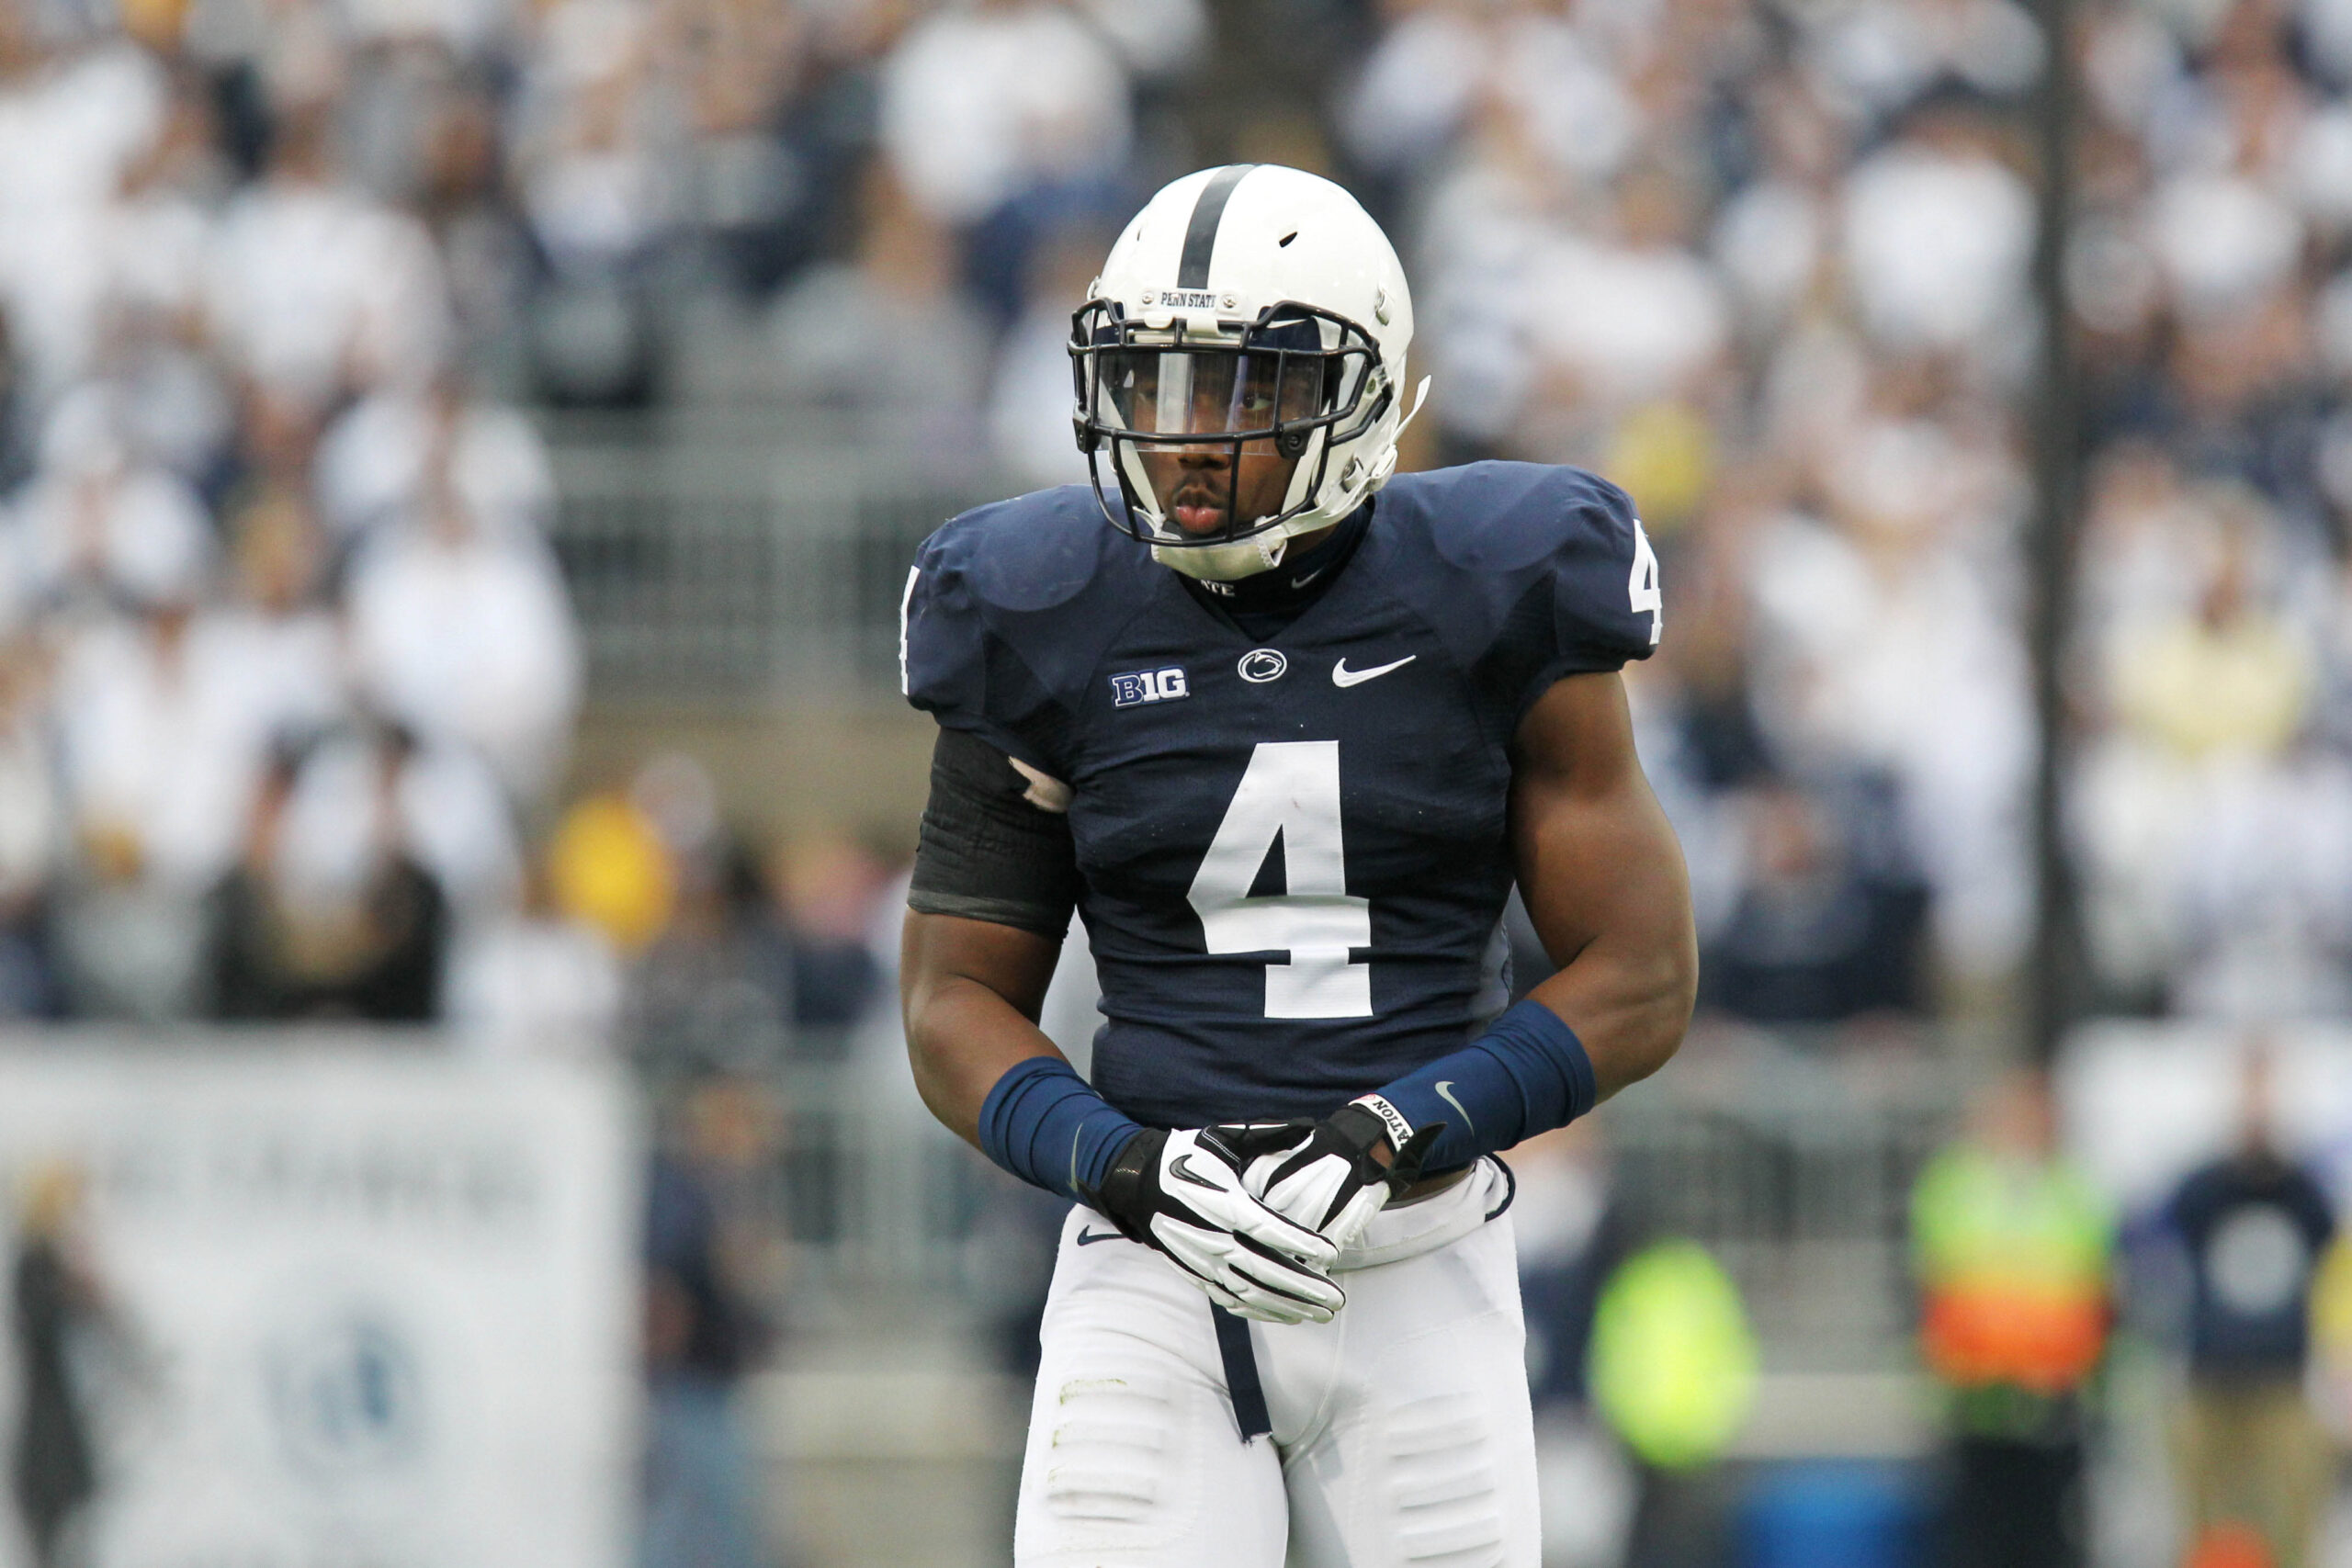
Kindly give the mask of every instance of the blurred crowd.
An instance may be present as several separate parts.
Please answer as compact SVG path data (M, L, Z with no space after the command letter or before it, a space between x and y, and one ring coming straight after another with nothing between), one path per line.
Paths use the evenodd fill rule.
M512 994L513 943L481 935L541 907L533 852L554 825L582 660L546 532L555 488L528 407L746 402L924 468L1042 485L1082 474L1066 431L1065 315L1123 215L1165 175L1218 158L1274 158L1332 172L1363 193L1408 256L1435 396L1415 462L1501 456L1589 463L1629 487L1667 557L1677 630L1638 684L1650 759L1692 854L1713 1007L1772 1023L1973 1008L2016 966L2033 897L2024 807L2036 752L2021 628L2039 321L2029 285L2038 220L2030 102L2052 44L2016 0L1872 0L1754 6L1716 0L1421 0L1376 11L1345 0L986 0L941 7L718 1L11 0L0 17L0 693L12 717L0 794L1 1002L19 1012L131 1017L430 1014ZM2076 223L2066 254L2088 460L2078 633L2069 655L2075 842L2094 968L2108 1005L2240 1015L2340 1010L2352 943L2352 647L2336 533L2352 500L2352 13L2338 0L2102 0L2081 13Z
M8 0L0 10L0 1016L108 1020L453 1021L485 1040L550 1033L596 1043L665 1003L663 953L647 960L632 1013L629 966L708 900L786 899L786 874L720 840L709 782L685 759L657 759L630 787L567 803L568 761L584 667L549 531L556 486L530 402L626 402L645 393L646 311L684 270L770 288L817 246L770 198L793 182L784 115L812 22L774 6L651 9L580 0L531 16L496 6L74 6ZM779 979L768 1032L847 1004L795 1000Z
M650 1348L683 1474L731 1486L713 1399L765 1349L779 1236L831 1180L750 1084L796 1058L838 1056L888 1002L897 886L888 863L840 836L747 847L718 783L683 755L582 781L570 757L585 663L550 531L558 493L540 411L736 406L899 468L1012 490L1084 479L1069 431L1068 318L1121 221L1167 177L1220 160L1280 160L1343 179L1395 235L1417 292L1415 368L1436 380L1408 464L1506 457L1590 465L1632 491L1664 558L1671 635L1633 678L1645 759L1690 852L1711 1010L1770 1025L1996 1010L2029 940L2034 889L2026 807L2037 751L2023 626L2040 335L2033 98L2057 44L2015 0L0 0L0 1015L36 1019L450 1021L476 1041L619 1045L676 1098L652 1194ZM2066 655L2072 838L2100 1006L2249 1020L2352 1007L2352 0L2080 0L2075 228L2064 255L2087 465L2075 635Z
M1689 847L1700 899L1705 999L1734 1015L1779 1023L1982 1006L2021 956L2033 899L2026 807L2037 752L2024 634L2039 325L2030 287L2039 179L2030 111L2052 40L2009 0L1795 6L1600 5L1566 9L1422 6L1388 27L1339 113L1351 154L1393 184L1416 275L1447 457L1487 453L1584 461L1628 486L1662 546L1677 626L1639 686L1650 761ZM2345 768L2342 523L2352 514L2352 107L2345 7L2248 1L2204 6L2098 4L2080 8L2075 229L2064 255L2090 473L2076 636L2067 656L2073 833L2100 1006L2245 1017L2338 1012L2344 1005L2352 793Z

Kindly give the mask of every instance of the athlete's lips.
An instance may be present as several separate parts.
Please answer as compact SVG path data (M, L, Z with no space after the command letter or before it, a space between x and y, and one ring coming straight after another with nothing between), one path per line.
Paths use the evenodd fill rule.
M1195 535L1208 534L1221 526L1226 517L1227 507L1210 486L1204 484L1187 484L1179 489L1170 505L1170 515L1185 532Z

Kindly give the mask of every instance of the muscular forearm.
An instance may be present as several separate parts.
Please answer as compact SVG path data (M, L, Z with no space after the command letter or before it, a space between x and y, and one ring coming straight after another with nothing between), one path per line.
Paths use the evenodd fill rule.
M1032 1057L1062 1055L1035 1022L1059 948L1034 933L971 919L910 912L902 934L901 1003L910 1058L919 1093L929 1109L949 1129L978 1146L979 1111L990 1089L1015 1065Z
M1600 1100L1657 1071L1679 1048L1692 1010L1696 982L1695 940L1687 925L1634 935L1612 932L1595 940L1528 995L1559 1016L1583 1043L1593 1070Z
M1088 1201L1120 1149L1142 1128L1094 1093L1035 1021L1060 945L1033 932L961 918L910 912L905 929L901 994L910 1060L919 1093L940 1121L1011 1174L1064 1196Z
M1657 1070L1679 1048L1696 996L1697 950L1687 870L1672 828L1638 767L1622 683L1612 676L1564 680L1532 708L1521 731L1513 799L1515 856L1521 889L1531 919L1559 970L1530 994L1574 1030L1590 1060L1601 1100Z
M937 982L919 1002L910 998L907 1013L907 1038L915 1083L923 1102L946 1127L977 1146L978 1112L989 1091L1010 1068L1024 1060L1044 1055L1062 1059L1062 1054L1038 1028L988 987L958 976Z

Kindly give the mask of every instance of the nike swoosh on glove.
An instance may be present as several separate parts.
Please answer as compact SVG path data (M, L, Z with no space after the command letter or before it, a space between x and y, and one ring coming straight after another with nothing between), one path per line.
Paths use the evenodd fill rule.
M1354 1245L1379 1210L1419 1178L1427 1154L1445 1127L1442 1122L1409 1130L1399 1118L1394 1127L1366 1103L1357 1100L1321 1122L1230 1125L1210 1129L1238 1156L1247 1189L1272 1209L1319 1233L1340 1249ZM1406 1134L1391 1163L1384 1167L1374 1155L1374 1148L1398 1133Z
M1128 1140L1098 1190L1088 1194L1095 1207L1130 1238L1163 1253L1195 1280L1216 1303L1238 1315L1273 1323L1329 1322L1345 1302L1344 1292L1328 1277L1338 1250L1328 1239L1259 1201L1243 1185L1239 1160L1232 1149L1208 1130L1166 1131L1148 1128Z

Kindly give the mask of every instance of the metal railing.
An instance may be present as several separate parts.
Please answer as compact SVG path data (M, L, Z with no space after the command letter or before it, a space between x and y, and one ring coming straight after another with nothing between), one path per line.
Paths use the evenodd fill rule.
M680 697L852 686L880 691L895 688L898 613L908 570L920 541L955 513L1008 492L989 474L944 479L901 453L821 439L824 431L768 415L737 418L702 409L671 414L552 417L545 421L560 499L552 536L586 644L593 680L606 693Z
M1854 1371L1898 1360L1912 1329L1914 1298L1908 1266L1908 1198L1921 1168L1957 1129L1961 1076L1949 1055L1916 1043L1851 1051L1826 1036L1745 1032L1697 1035L1671 1068L1605 1106L1596 1118L1615 1153L1614 1179L1645 1227L1705 1243L1738 1281L1758 1333L1781 1370Z
M1830 1041L1791 1035L1706 1033L1671 1070L1616 1099L1595 1117L1610 1152L1614 1186L1642 1232L1689 1236L1708 1246L1739 1282L1756 1328L1776 1369L1814 1372L1869 1371L1903 1364L1914 1312L1906 1263L1909 1191L1921 1168L1955 1129L1958 1072L1939 1052L1904 1048L1843 1053ZM893 1042L877 1034L854 1051L814 1061L798 1053L779 1073L792 1132L776 1181L807 1274L830 1292L869 1298L904 1290L953 1292L972 1283L976 1249L998 1246L1005 1232L989 1224L1011 1183L940 1130L916 1102Z

